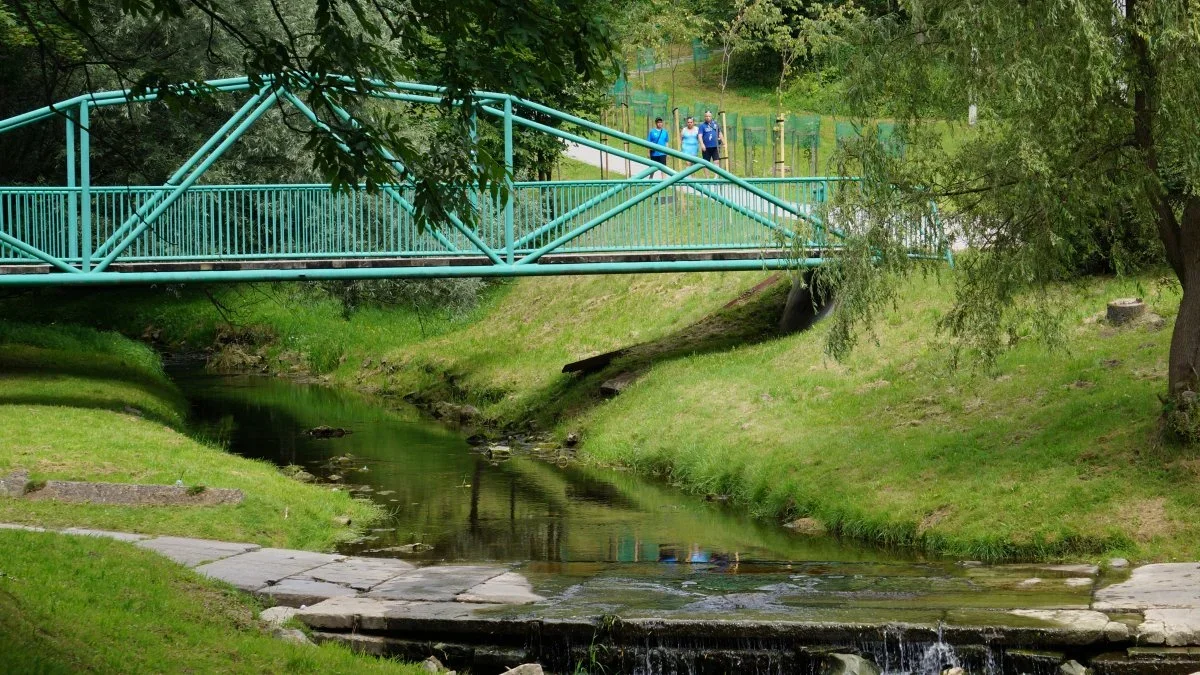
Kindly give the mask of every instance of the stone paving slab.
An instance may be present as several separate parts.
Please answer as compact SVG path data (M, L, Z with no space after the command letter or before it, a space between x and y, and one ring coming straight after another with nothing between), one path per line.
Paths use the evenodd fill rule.
M99 537L114 539L119 541L132 542L140 541L150 538L146 535L111 531L80 528L68 528L60 532L69 535Z
M383 582L415 569L413 564L397 559L356 557L349 557L344 560L323 565L304 573L303 578L343 585L361 591L366 591Z
M1101 611L1142 610L1156 608L1183 609L1200 609L1200 563L1164 563L1147 565L1134 569L1129 580L1096 590L1094 608Z
M256 593L272 600L278 604L289 607L298 607L316 604L333 597L348 597L357 595L357 591L349 587L333 583L294 578L286 578L279 582L259 589Z
M507 572L471 588L455 597L455 601L469 603L518 604L526 604L543 601L547 599L533 592L532 586L525 576L514 572Z
M1137 635L1139 642L1152 645L1164 645L1168 647L1179 647L1200 644L1200 609L1150 609L1145 611L1143 623L1137 627Z
M449 565L415 569L378 585L369 593L368 597L387 600L452 601L458 595L488 580L501 575L508 571L505 567L458 565Z
M305 572L316 567L341 560L343 556L305 551L269 548L262 548L196 567L197 571L204 575L224 581L240 589L253 592L283 580L288 577Z
M181 564L192 567L205 563L224 559L231 556L258 550L260 546L253 544L215 541L210 540L165 536L137 542L136 545L159 553Z
M356 597L336 597L299 610L294 616L312 629L338 631L385 631L406 622L417 621L460 621L476 617L476 605L452 602L385 600L360 596Z

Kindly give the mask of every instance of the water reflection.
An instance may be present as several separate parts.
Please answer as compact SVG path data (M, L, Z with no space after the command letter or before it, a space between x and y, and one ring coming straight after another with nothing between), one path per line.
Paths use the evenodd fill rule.
M194 425L198 434L224 442L231 451L283 465L298 465L322 479L340 476L341 487L386 506L391 517L350 549L358 552L445 561L656 562L726 567L752 560L894 560L897 556L824 538L800 537L780 527L756 521L728 507L708 503L623 472L572 465L560 467L523 456L496 463L472 451L462 437L420 417L413 411L392 411L357 395L317 386L254 376L220 377L183 372L175 377L192 403ZM303 432L318 425L349 428L353 433L340 438L316 439Z

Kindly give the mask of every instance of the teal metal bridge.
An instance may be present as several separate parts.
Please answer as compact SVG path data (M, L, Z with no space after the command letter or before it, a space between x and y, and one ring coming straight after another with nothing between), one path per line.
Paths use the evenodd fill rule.
M58 122L66 126L66 178L62 186L0 186L0 285L136 284L211 281L547 275L776 269L819 266L839 248L851 223L826 223L821 205L856 181L842 178L740 178L713 164L524 99L502 93L476 92L478 111L502 121L507 172L512 175L514 126L521 126L633 160L641 170L625 180L510 182L506 191L473 193L474 214L422 230L417 225L411 185L333 190L327 184L217 185L202 182L207 169L273 106L291 105L313 125L337 136L288 86L273 82L257 88L247 76L206 82L208 88L247 100L162 186L104 186L91 184L91 121L105 109L160 99L160 94L117 91L88 94L0 121L0 135L34 124ZM948 258L948 243L939 223L926 220L895 224L912 258ZM436 105L442 103L443 88L406 82L374 82L366 95L379 99ZM604 145L589 137L600 134L640 147L642 156ZM683 169L650 162L643 156L650 147L678 160ZM404 168L386 147L373 149L398 169ZM355 125L352 115L331 104L342 125ZM534 120L534 116L571 125L575 133Z

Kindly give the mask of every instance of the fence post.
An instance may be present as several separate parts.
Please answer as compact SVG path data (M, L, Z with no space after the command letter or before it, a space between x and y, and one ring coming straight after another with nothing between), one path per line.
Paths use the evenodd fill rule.
M778 113L776 120L776 134L774 172L775 177L784 177L786 170L785 150L784 143L785 133L784 135L785 120L782 113Z
M601 152L600 157L600 172L601 180L606 180L607 176L608 152ZM602 110L601 114L603 127L609 127L610 110ZM608 137L605 132L601 132L600 137L600 145L607 147Z
M622 130L625 135L628 136L630 131L630 123L629 106L625 105L623 109L623 123ZM625 175L627 177L632 175L631 163L627 156L625 159L626 168ZM626 139L623 143L625 153L629 154L630 144Z
M514 261L514 189L513 130L512 99L509 97L504 99L504 153L507 189L505 208L505 230L506 260L510 266Z
M727 119L726 112L722 109L719 113L720 119L720 127L721 135L724 140L724 156L720 158L723 163L723 167L726 171L730 170L729 162L730 160L731 145L730 136L727 124Z
M90 140L89 101L80 102L78 123L80 136L80 192L81 214L81 255L82 261L81 268L83 272L88 272L91 268L92 247L90 181Z
M672 146L677 150L681 151L681 144L680 121L679 110L677 106L673 110L673 131L675 132L672 136ZM681 165L678 158L671 157L669 160L672 167L679 169Z

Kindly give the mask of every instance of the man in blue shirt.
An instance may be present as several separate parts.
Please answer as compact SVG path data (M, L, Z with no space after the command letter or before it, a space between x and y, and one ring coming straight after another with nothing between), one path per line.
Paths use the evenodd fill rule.
M704 115L704 122L699 126L700 144L703 159L716 164L720 158L720 145L724 144L723 135L719 124L714 121L711 111L706 111Z
M664 128L664 123L663 118L659 117L655 119L655 127L649 131L647 138L649 142L666 147L669 147L669 131ZM666 164L667 160L666 153L656 149L651 149L649 155L651 161Z

